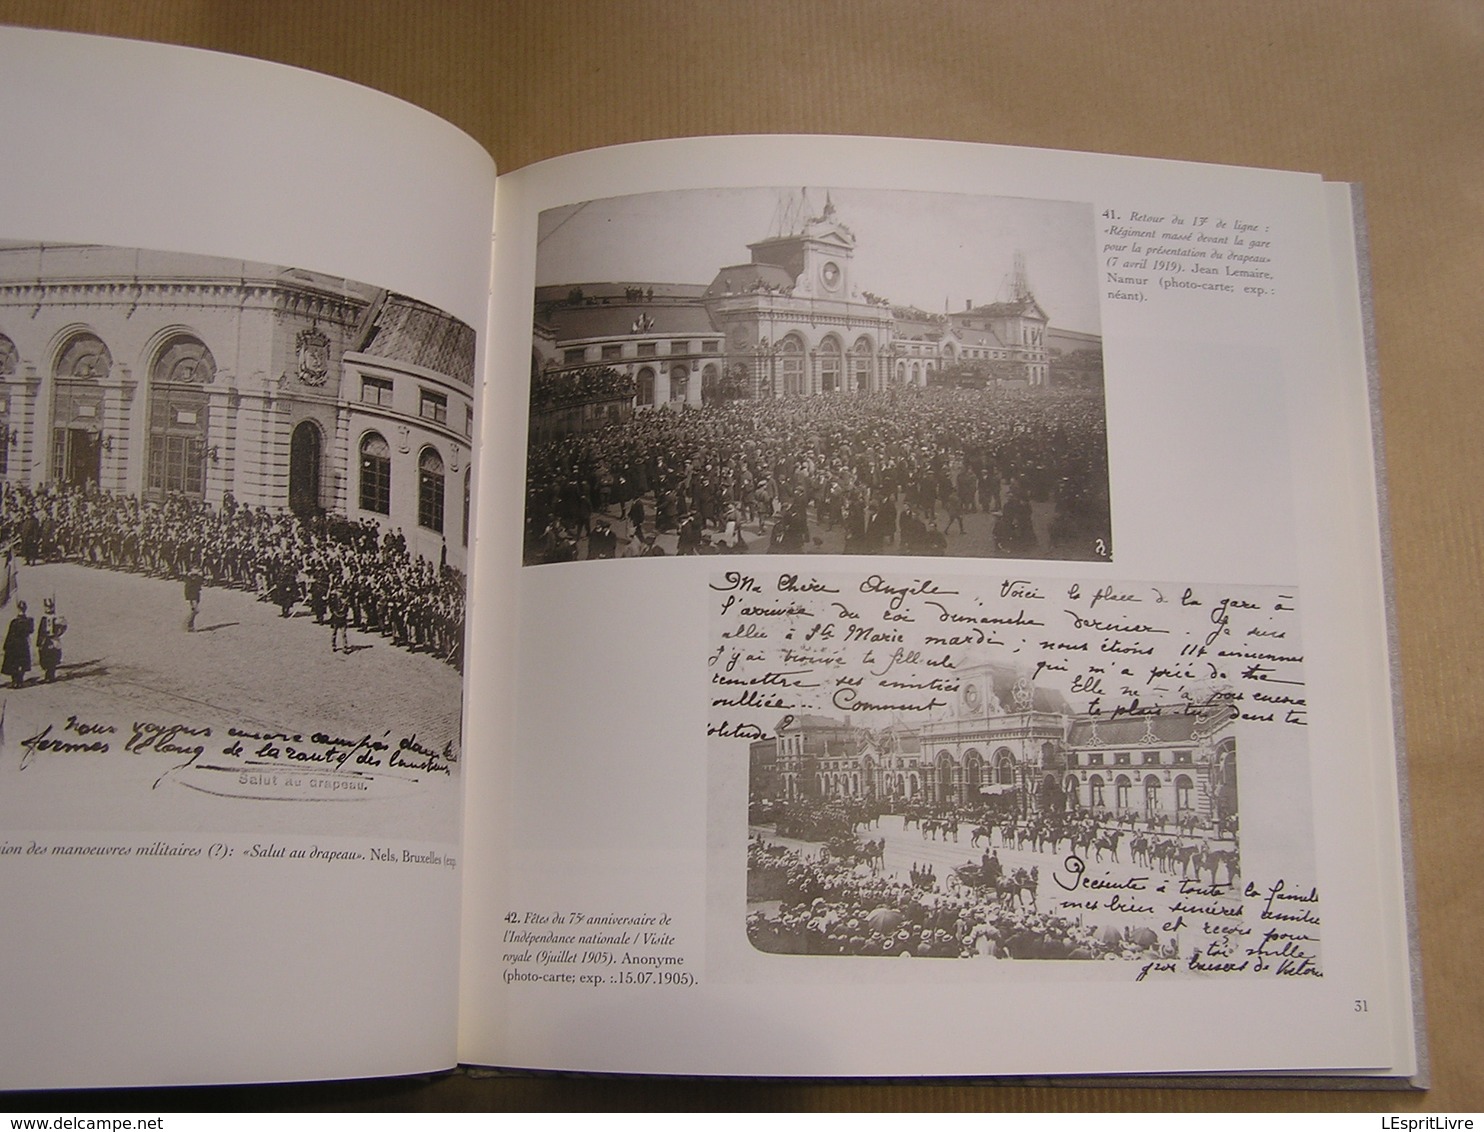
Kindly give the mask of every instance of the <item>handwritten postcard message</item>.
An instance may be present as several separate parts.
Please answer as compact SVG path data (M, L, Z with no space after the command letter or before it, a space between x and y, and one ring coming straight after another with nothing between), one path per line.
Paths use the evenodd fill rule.
M1248 804L1261 820L1243 831L1241 791L1276 786L1269 765L1305 768L1307 700L1297 591L1265 587L846 572L802 573L726 570L710 578L709 741L748 763L747 937L760 951L792 954L1124 960L1108 969L1138 978L1179 973L1320 976L1320 902L1309 849L1287 855L1268 844L1313 846L1307 827L1272 833L1274 807Z
M398 829L435 837L456 810L460 751L453 736L434 739L423 732L383 728L373 731L289 730L203 711L192 718L131 715L116 710L70 710L23 695L7 696L0 719L0 819L11 829L124 828L165 831L251 827L265 832L365 834L391 823Z

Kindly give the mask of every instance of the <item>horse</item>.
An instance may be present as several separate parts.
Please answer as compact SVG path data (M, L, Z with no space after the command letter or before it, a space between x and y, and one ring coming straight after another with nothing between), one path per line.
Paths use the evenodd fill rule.
M1008 901L1019 907L1027 905L1035 909L1040 867L1034 865L1028 872L1024 867L1002 877L996 886L1001 905Z
M1084 827L1073 834L1070 838L1070 848L1076 851L1076 855L1085 861L1088 856L1096 838L1095 828Z
M1235 885L1237 878L1240 874L1239 855L1235 849L1229 850L1212 850L1204 853L1203 864L1205 869L1209 871L1212 885L1216 885L1217 870L1222 864L1226 867L1228 878L1227 885Z
M1130 843L1131 860L1133 864L1149 868L1152 864L1150 857L1150 838L1143 833L1134 837Z
M875 840L868 840L863 843L859 851L860 859L870 866L873 874L878 874L884 866L885 837Z
M1179 861L1182 880L1186 879L1189 872L1194 871L1198 880L1201 869L1205 849L1199 843L1185 846L1178 846L1174 851L1174 859Z
M1100 863L1104 849L1109 850L1112 861L1118 861L1118 844L1125 831L1115 830L1100 837L1093 842L1093 847L1096 851L1096 860Z
M1065 835L1062 830L1049 823L1044 823L1039 827L1036 842L1036 848L1038 852L1048 852L1055 853L1061 837Z
M1177 846L1173 840L1160 838L1152 841L1149 854L1152 863L1163 873L1173 872L1174 863Z

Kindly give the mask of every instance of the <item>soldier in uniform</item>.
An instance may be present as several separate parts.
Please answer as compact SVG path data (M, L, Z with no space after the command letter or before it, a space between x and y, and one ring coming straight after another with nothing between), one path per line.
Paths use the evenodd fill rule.
M9 625L3 646L3 663L0 667L0 674L10 677L12 688L19 688L24 684L25 678L32 666L31 647L31 637L35 624L27 612L27 604L19 600L16 613Z
M193 569L187 573L184 584L184 595L189 607L189 611L185 627L187 632L193 632L200 607L203 587L203 579L199 571Z
M37 651L39 662L45 674L45 682L54 682L62 657L61 638L67 627L66 618L58 615L54 598L47 598L44 602L44 612L38 624L36 638Z
M325 604L332 637L332 652L340 652L342 643L347 654L351 652L348 636L348 615L343 577L332 574L327 580L327 590L325 596Z

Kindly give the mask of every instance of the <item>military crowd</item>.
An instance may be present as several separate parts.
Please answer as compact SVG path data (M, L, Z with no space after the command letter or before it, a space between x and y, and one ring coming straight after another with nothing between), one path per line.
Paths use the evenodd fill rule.
M456 666L462 665L465 601L463 574L410 553L400 531L383 531L372 521L356 523L334 516L300 517L284 511L240 505L229 495L220 507L175 495L157 503L128 495L50 485L36 489L13 483L0 484L0 543L26 563L72 561L96 567L247 590L277 605L285 617L304 606L321 622L341 620L350 627L383 636L402 648L431 653Z

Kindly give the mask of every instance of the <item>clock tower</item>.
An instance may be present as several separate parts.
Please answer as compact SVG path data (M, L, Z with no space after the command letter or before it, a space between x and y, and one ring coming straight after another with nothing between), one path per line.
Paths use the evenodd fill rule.
M985 666L977 666L960 670L961 679L957 702L957 713L960 718L982 720L988 717L1001 714L1004 709L996 694L992 668Z
M749 244L753 264L768 264L785 269L794 279L793 296L830 300L849 301L852 293L851 264L856 241L853 231L838 219L832 200L827 196L823 210L817 215L809 216L795 232Z

